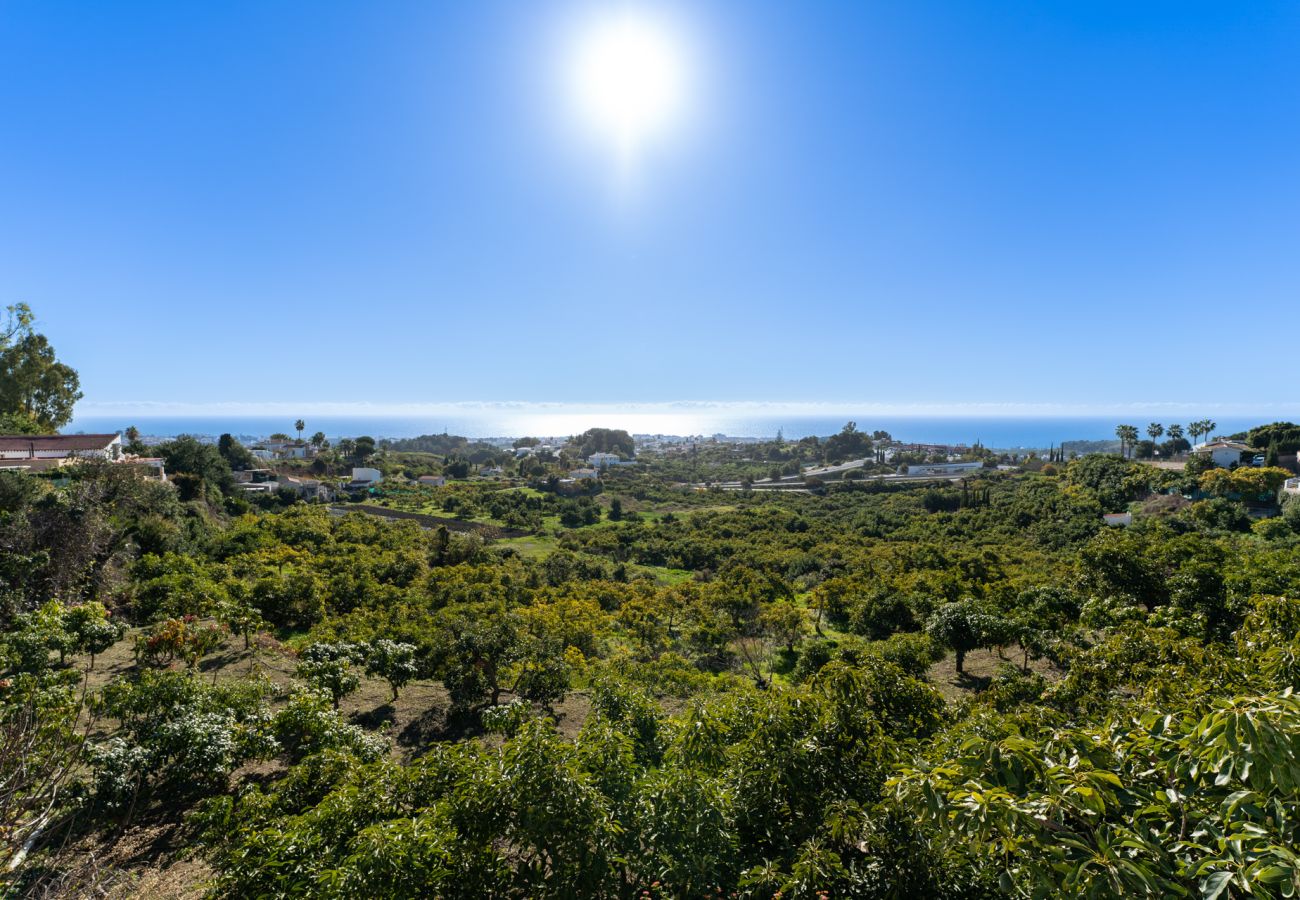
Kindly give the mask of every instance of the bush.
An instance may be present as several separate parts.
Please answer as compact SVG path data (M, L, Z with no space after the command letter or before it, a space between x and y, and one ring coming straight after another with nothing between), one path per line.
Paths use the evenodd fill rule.
M277 740L296 757L300 758L328 750L338 750L365 761L372 761L381 757L388 747L386 741L379 736L370 734L361 728L345 723L336 711L330 708L332 696L324 691L307 690L293 693L284 708L274 715L271 727Z

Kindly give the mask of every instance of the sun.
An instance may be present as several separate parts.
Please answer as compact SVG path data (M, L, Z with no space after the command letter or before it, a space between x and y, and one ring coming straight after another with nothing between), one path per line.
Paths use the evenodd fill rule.
M625 162L637 156L649 143L665 136L681 116L687 77L682 43L664 23L632 10L622 10L590 23L578 36L572 53L570 80L577 111L584 125L598 137L609 142Z

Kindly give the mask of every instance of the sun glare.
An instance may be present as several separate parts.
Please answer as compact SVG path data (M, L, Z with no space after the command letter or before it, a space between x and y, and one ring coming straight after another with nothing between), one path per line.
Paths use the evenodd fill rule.
M651 141L663 137L679 117L683 103L686 71L681 46L664 23L626 9L590 24L579 36L572 57L571 86L579 113L586 127L611 144L623 162L631 162Z

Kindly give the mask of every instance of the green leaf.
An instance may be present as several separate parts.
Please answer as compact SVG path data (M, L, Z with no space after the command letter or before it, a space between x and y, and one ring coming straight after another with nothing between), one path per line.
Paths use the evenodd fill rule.
M1215 900L1223 894L1232 878L1232 873L1227 871L1216 871L1201 881L1200 888L1203 900Z

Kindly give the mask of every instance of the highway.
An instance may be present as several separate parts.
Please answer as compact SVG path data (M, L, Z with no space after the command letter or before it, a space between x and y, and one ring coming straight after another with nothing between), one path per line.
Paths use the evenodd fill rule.
M826 466L807 470L798 475L783 476L778 482L769 479L755 481L747 488L739 481L711 483L696 483L691 486L699 490L714 487L724 490L787 491L808 491L804 481L810 477L822 478L841 474L850 470L863 468L868 462L875 462L865 458L831 466ZM955 483L983 470L953 475L901 475L893 473L862 476L861 481L917 482L934 481L947 481Z

